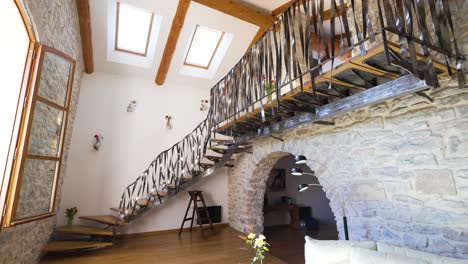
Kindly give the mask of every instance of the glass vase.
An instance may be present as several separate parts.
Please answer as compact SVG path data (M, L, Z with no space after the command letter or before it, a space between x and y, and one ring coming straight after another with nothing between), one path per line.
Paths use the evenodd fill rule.
M72 217L68 217L67 220L67 226L69 227L73 225L73 221L75 219Z

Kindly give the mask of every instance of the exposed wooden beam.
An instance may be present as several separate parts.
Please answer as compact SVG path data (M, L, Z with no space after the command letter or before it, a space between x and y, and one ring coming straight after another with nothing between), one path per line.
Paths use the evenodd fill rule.
M330 20L331 14L331 9L330 9L323 11L323 18L322 16L323 21L325 21ZM343 15L342 14L341 9L338 5L337 9L335 9L335 19L339 16ZM348 4L345 4L345 8L344 12L346 13L347 12Z
M242 3L236 1L230 0L192 0L195 2L216 10L229 15L253 24L260 26L260 27L271 26L276 18L269 14L255 9Z
M237 1L229 0L192 0L195 2L216 10L218 11L237 18L255 25L260 26L256 34L250 44L248 48L249 50L272 25L275 21L276 17L267 13L255 9L251 7Z
M277 8L273 10L272 10L271 14L274 16L276 16L280 15L285 12L288 8L294 4L295 0L293 0L288 2L287 2ZM323 16L323 20L325 21L330 19L330 9L326 10L325 9ZM341 15L341 9L338 5L337 7L337 12L334 16ZM346 12L349 5L348 1L346 4L345 2L345 12ZM299 3L302 4L303 2L303 0L299 0Z
M90 74L94 72L93 50L92 43L91 21L90 12L89 0L76 0L77 5L78 15L80 27L80 32L82 44L82 49L84 65L84 72Z
M276 8L277 9L272 10L271 14L274 16L276 16L280 15L285 12L288 8L294 4L295 0L291 0ZM300 0L299 2L301 3L304 1Z
M165 81L177 44L178 39L185 20L186 14L190 4L191 0L179 0L177 10L173 20L169 36L168 37L163 54L156 77L155 81L157 85L163 85Z
M257 42L270 27L271 25L267 26L261 26L258 30L256 34L250 44L248 48L249 49Z

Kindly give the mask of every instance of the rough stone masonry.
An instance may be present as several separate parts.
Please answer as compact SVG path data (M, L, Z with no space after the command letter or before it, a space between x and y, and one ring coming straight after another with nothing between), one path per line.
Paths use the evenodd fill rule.
M263 228L263 201L266 180L272 167L282 157L289 154L303 154L310 159L307 164L316 174L319 181L331 202L330 206L335 216L340 237L343 238L342 216L344 212L348 218L350 239L382 241L393 244L460 258L468 258L468 89L458 87L457 79L444 82L443 88L432 89L426 93L435 101L416 95L411 95L355 111L338 117L334 121L336 126L327 126L312 124L290 130L280 135L284 142L269 138L254 139L254 154L243 154L229 173L229 221L232 227L243 232L261 232Z
M284 142L268 138L254 139L254 152L239 157L234 167L229 172L229 222L232 227L243 232L261 232L263 228L263 201L266 180L272 167L282 157L289 154L304 154L310 159L307 164L316 174L331 202L330 206L335 215L340 238L344 239L342 219L343 212L348 218L350 239L383 241L392 244L459 258L468 258L468 88L459 88L456 80L441 81L441 87L427 92L434 102L414 94L356 111L335 118L335 126L329 127L311 124L290 130L280 135ZM457 0L450 1L459 46L464 55L468 52L468 22L465 18L468 7L468 1ZM377 21L378 11L370 9L371 21ZM379 40L366 48L378 45Z
M70 107L67 129L65 134L63 155L56 201L56 211L61 198L61 188L66 170L68 153L79 96L80 85L83 72L83 67L81 50L81 42L76 1L70 0L25 0L24 3L27 12L30 17L37 35L37 41L62 51L76 60L76 65ZM55 226L56 220L55 216L37 221L32 222L3 230L0 234L0 264L21 264L38 263L42 251L48 241ZM37 207L42 206L37 203Z

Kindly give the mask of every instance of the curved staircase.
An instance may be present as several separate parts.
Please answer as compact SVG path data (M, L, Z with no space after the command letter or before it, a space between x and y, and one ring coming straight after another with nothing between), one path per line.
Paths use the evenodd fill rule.
M127 187L122 197L128 203L122 203L118 206L110 208L110 215L80 216L80 219L100 224L102 228L75 225L71 226L56 227L54 237L65 237L65 239L51 241L45 248L45 252L58 252L97 249L112 246L115 236L119 234L119 228L127 225L132 221L143 215L146 211L159 206L196 182L201 178L214 172L212 168L225 166L232 167L232 155L238 153L250 151L252 147L248 143L236 143L231 139L209 138L207 147L195 151L200 154L197 159L193 158L194 162L189 170L180 169L180 177L164 178L166 177L155 178L149 178L151 168L160 168L162 164L156 167L157 161L168 155L167 152L176 149L179 143L184 144L185 140L190 135L170 149L160 154L145 172L133 183ZM179 163L181 159L178 155L178 159L174 162ZM173 164L165 164L169 167L174 167ZM185 166L178 166L185 168L189 163ZM135 186L141 186L137 189ZM205 149L207 151L199 151Z

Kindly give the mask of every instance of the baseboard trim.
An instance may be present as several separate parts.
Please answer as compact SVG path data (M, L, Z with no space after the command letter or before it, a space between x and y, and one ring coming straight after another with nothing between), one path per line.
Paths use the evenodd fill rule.
M133 238L144 237L161 235L166 234L171 234L178 233L180 229L170 229L166 230L163 230L147 232L134 233L130 234L118 234L115 239L122 239ZM220 223L216 224L212 224L217 228L224 228L229 226L229 223ZM198 230L200 226L195 226L194 225L193 230ZM186 231L190 230L190 227L187 227L182 230Z

